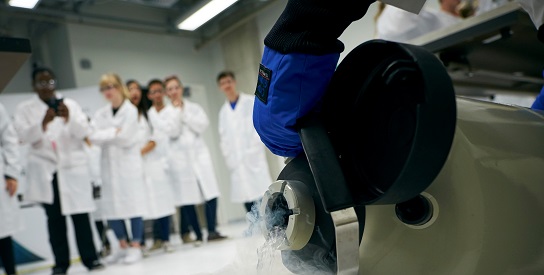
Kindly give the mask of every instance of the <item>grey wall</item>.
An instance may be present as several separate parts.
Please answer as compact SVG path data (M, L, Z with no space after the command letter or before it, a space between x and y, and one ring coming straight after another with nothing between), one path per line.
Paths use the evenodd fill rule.
M253 93L256 86L256 74L261 56L261 49L259 46L259 34L256 21L252 20L225 36L220 41L225 66L236 73L238 89L247 93Z
M75 77L74 66L72 55L73 47L70 43L68 27L67 25L57 25L57 26L49 30L46 35L42 38L41 49L42 57L40 61L45 65L49 66L54 69L55 73L59 76L58 85L58 89L66 89L78 87Z

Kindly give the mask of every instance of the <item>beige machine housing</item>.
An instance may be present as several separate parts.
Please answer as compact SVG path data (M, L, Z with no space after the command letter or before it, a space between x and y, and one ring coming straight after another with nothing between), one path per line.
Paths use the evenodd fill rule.
M419 227L408 226L400 221L395 214L395 205L367 205L365 227L360 251L359 273L376 275L387 274L536 274L544 274L544 113L526 108L479 101L458 97L457 102L458 119L452 149L441 172L425 192L433 198L433 217L428 224Z

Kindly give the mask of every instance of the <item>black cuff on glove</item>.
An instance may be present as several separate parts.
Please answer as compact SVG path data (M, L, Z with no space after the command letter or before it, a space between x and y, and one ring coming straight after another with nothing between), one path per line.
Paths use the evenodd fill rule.
M344 44L337 39L351 23L363 17L366 13L369 6L376 0L289 0L286 7L278 20L266 37L264 42L266 46L284 54L296 52L310 54L321 55L344 51Z

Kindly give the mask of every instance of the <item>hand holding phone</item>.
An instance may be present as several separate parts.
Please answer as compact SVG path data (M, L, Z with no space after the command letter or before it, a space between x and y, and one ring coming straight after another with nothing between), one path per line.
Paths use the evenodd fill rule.
M53 121L56 116L56 113L54 109L52 108L48 108L42 122L42 128L45 133L47 126L51 121Z
M61 99L58 104L57 107L56 115L64 118L67 123L69 119L69 110L62 100L63 99Z
M58 110L59 106L63 101L63 99L61 98L52 97L47 101L47 105L57 113L58 113Z

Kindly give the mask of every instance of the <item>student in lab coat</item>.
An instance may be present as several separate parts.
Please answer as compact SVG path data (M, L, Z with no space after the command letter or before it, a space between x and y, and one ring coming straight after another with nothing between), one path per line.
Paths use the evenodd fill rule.
M4 184L0 184L0 259L3 264L6 275L16 275L16 267L13 248L12 235L22 229L22 223L17 196L18 179L21 174L20 160L17 135L12 125L8 114L2 104L0 105L0 175Z
M84 139L86 146L84 147L88 157L89 167L89 171L90 171L93 189L93 197L95 201L96 209L91 215L95 223L95 227L99 236L101 240L102 246L99 252L99 257L106 257L110 255L111 249L110 243L106 233L106 228L105 223L107 222L103 220L101 206L102 208L101 199L101 190L102 182L100 170L101 148L91 143L88 137Z
M53 269L53 274L65 274L70 265L70 255L67 234L66 216L71 216L74 227L79 253L83 263L89 270L96 270L105 267L98 261L97 252L94 244L89 213L95 210L95 206L92 195L91 176L88 167L88 159L84 149L84 139L90 132L88 120L78 103L68 98L61 99L60 95L55 92L56 78L52 70L45 68L36 68L32 74L33 86L37 96L22 102L16 108L14 125L21 142L30 145L27 167L27 186L24 198L29 201L42 203L46 213L50 244L55 258L55 265Z
M217 81L220 90L225 94L226 100L219 112L219 123L220 145L225 160L230 172L231 188L231 201L237 203L244 203L247 212L250 212L253 204L261 198L272 181L265 153L266 148L260 139L253 125L253 115L254 96L247 94L238 92L236 88L236 82L234 73L230 71L225 71L218 74Z
M148 92L147 96L152 103L152 107L148 110L148 116L153 126L153 131L157 131L168 138L168 148L175 146L181 133L181 113L174 108L171 104L167 104L165 100L166 94L164 88L164 83L158 79L151 79L148 84ZM180 232L183 243L188 243L195 242L191 239L190 234L189 223L186 216L182 214L182 210L180 208ZM168 170L169 179L171 191L175 190L179 190L178 181L171 177L170 170ZM167 163L170 168L175 165L176 161L170 161L169 156L176 156L167 152L165 155ZM182 207L180 198L176 199L172 196L173 203L175 208Z
M100 80L100 92L109 103L97 111L92 120L93 124L93 132L89 137L90 141L102 148L101 157L102 191L102 215L119 240L120 248L105 259L109 263L115 263L121 261L127 264L135 263L143 258L140 242L143 237L143 218L147 213L144 178L141 153L141 145L138 138L138 109L128 100L128 90L117 74L109 73L102 76ZM132 234L130 244L127 242L125 220L130 220Z
M209 119L201 106L195 103L183 98L183 85L177 76L171 76L164 80L166 92L180 118L181 131L179 136L173 139L170 146L170 169L172 178L174 182L174 197L178 205L182 205L182 214L186 216L198 238L194 245L199 245L202 241L202 235L196 214L195 205L205 203L205 209L208 232L208 241L215 241L227 238L216 231L217 200L220 195L217 180L210 153L202 135L209 125Z
M125 82L128 92L129 99L138 109L139 119L143 115L147 120L147 114L146 110L150 107L146 100L141 100L143 95L142 87L138 81L134 79L130 79ZM146 237L144 233L140 244L144 253L145 257L147 253L146 244ZM130 238L128 238L128 232L127 235L127 240L130 241ZM144 228L145 226L145 216L144 218ZM138 101L135 103L136 99Z
M392 41L404 43L423 35L458 23L463 20L459 13L458 7L462 1L458 0L439 0L440 4L440 9L435 9L424 7L422 11L418 14L414 14L392 6L382 4L383 10L379 11L380 13L376 20L376 38Z
M175 212L172 192L171 188L170 179L167 173L168 163L166 158L168 151L168 138L165 133L154 126L161 121L152 120L144 100L141 89L133 89L129 91L130 100L139 109L138 128L138 137L143 159L143 168L146 187L145 191L148 208L148 213L145 218L153 221L159 225L160 231L160 239L156 240L150 250L151 251L162 249L166 252L173 252L173 248L170 244L170 218ZM147 90L150 97L158 93L163 94L162 81L150 85L151 90Z

